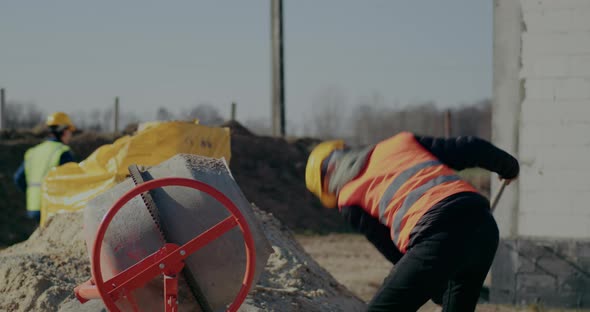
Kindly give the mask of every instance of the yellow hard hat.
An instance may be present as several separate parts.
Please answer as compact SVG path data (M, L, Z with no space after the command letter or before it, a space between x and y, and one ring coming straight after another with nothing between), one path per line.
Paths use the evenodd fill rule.
M49 126L65 126L72 131L76 129L70 118L66 113L62 112L57 112L50 114L47 118L46 125Z
M336 195L328 192L328 190L324 188L322 181L322 163L333 151L344 148L344 141L340 140L324 141L316 146L311 153L308 159L306 167L306 185L307 189L317 196L325 207L330 208L336 207L337 203Z

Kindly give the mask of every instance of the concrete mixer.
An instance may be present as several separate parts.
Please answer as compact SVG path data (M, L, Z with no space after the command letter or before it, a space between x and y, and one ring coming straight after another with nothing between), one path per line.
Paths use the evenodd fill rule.
M272 250L253 213L250 205L234 180L224 160L184 154L180 154L156 166L146 169L133 165L128 168L131 177L90 201L84 211L84 233L91 262L92 279L75 288L76 297L83 303L92 299L102 299L109 311L237 311L260 276Z

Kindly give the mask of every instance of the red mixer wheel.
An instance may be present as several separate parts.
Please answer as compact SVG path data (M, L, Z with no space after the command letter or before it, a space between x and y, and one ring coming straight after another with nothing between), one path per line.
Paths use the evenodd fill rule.
M93 248L92 260L92 272L96 286L105 305L111 312L120 312L114 301L120 296L115 291L119 285L112 285L112 281L126 273L127 280L121 280L131 289L126 289L127 292L134 290L133 286L151 280L163 272L157 266L161 261L182 267L182 260L202 247L238 225L243 234L246 251L246 270L241 288L234 300L226 311L235 312L239 308L245 299L253 282L255 267L255 255L254 242L248 225L243 215L231 200L218 190L205 183L187 178L169 177L153 180L137 185L121 197L107 212L99 226ZM183 186L201 191L211 196L224 205L231 215L227 218L182 246L178 247L172 244L167 244L164 248L174 249L170 252L158 252L144 259L132 267L109 280L110 285L105 283L102 277L100 259L102 244L108 226L121 208L130 200L141 193L165 186Z

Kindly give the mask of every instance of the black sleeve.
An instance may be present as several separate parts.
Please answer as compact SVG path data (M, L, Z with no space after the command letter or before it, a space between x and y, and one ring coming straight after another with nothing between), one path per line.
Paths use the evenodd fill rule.
M63 155L60 156L60 160L59 164L62 165L71 162L75 162L73 154L71 151L67 151L61 154Z
M420 136L415 136L416 140L426 149L446 165L456 170L462 170L467 168L480 167L499 174L501 178L510 179L517 177L519 173L519 163L515 158L506 152L498 148L489 142L480 138L472 136L465 136L453 138L439 138Z
M351 225L353 229L365 235L365 236L387 260L394 264L398 262L403 255L398 249L391 239L390 233L390 229L386 226L379 222L379 220L371 216L360 207L356 206L346 206L341 208L341 213L345 220Z
M13 177L14 182L21 191L26 191L27 187L25 169L25 165L24 160L23 162L19 167L15 173Z

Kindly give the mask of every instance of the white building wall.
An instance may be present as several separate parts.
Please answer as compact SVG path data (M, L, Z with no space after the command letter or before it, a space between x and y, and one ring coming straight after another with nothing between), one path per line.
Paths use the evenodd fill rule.
M522 91L520 79L521 33L522 26L520 4L519 0L494 0L494 13L493 62L493 94L492 125L492 139L495 144L513 155L518 156L519 118L522 99ZM517 233L517 226L519 190L520 181L510 185L505 191L494 213L502 237L515 237ZM495 193L498 188L498 179L492 178L492 189Z
M518 123L518 135L517 144L518 156L521 161L521 175L518 186L517 206L512 211L517 220L515 226L515 235L522 236L563 238L590 238L590 0L520 0L521 10L521 46L519 71L521 100L519 115L516 119Z

